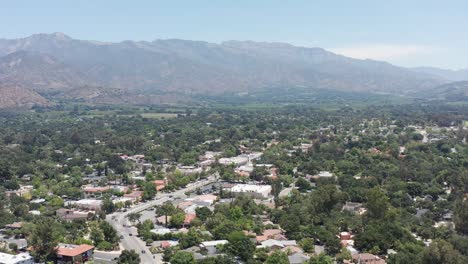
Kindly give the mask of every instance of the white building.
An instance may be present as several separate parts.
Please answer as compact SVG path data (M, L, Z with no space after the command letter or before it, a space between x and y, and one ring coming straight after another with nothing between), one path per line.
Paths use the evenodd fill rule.
M269 185L261 185L241 184L237 184L232 187L229 191L234 194L248 194L258 198L267 198L270 194L273 188Z
M217 240L215 241L207 241L203 242L200 244L200 248L205 248L210 256L217 253L218 251L218 246L227 244L229 242L226 240Z
M250 159L246 156L240 155L242 156L238 156L229 158L223 158L219 159L219 164L224 165L232 165L239 166L247 164L249 160Z
M33 257L28 254L30 253L22 253L15 255L4 253L0 252L0 263L3 264L33 264L35 263Z

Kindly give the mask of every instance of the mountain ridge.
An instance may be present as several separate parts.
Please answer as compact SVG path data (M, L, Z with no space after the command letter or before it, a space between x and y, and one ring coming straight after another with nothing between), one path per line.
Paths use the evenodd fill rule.
M82 87L83 99L104 97L108 94L116 95L111 91L120 91L118 97L124 94L135 98L143 94L147 95L178 94L184 97L200 94L222 94L235 92L246 93L278 87L304 87L310 89L324 89L351 92L385 93L403 95L432 88L448 82L441 77L396 66L386 62L371 60L359 60L332 53L322 48L313 48L299 47L286 43L277 43L246 41L226 41L219 44L202 41L173 39L146 41L137 41L105 42L74 39L62 33L35 34L28 37L16 39L0 39L0 84L8 85L15 84L42 94L57 93L64 97L71 98L66 92ZM25 60L33 56L41 58L23 67L12 67L10 58L13 54ZM99 96L94 96L91 87L99 88Z

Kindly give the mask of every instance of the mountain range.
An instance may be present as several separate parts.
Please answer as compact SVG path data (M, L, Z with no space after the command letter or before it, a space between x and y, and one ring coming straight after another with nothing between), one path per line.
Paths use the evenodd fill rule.
M468 80L468 71L451 72L433 68L403 68L379 61L354 59L332 53L321 48L305 48L283 43L271 43L247 41L229 41L218 44L206 42L173 39L149 41L126 41L114 43L74 39L62 33L36 34L25 38L15 39L0 39L0 81L1 93L0 108L19 106L46 105L56 101L80 101L94 103L118 103L141 104L168 103L191 100L196 95L207 95L246 94L267 90L277 91L287 87L297 87L303 89L310 89L402 95L413 96L431 91L435 95L441 86L443 91L450 90L450 81ZM24 98L31 99L26 102Z

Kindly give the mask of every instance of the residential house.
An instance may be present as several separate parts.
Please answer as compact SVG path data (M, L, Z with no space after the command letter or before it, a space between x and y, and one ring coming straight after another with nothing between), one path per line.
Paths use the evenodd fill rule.
M94 214L95 216L95 211L81 211L73 209L70 209L62 208L57 210L56 211L56 215L62 220L70 222L77 219L81 219L86 220L90 219Z
M201 243L200 246L201 249L205 249L207 251L208 255L214 255L219 253L219 246L227 244L229 242L226 240L218 240L214 241L206 241Z
M59 244L56 251L57 261L58 264L73 263L83 263L93 258L94 246L89 245L85 244L80 245L66 244Z
M295 253L289 256L288 257L289 263L292 264L299 264L306 263L310 258L309 256L305 255L302 253Z
M28 253L21 253L14 255L15 254L11 254L0 252L0 263L3 264L33 264L35 263L33 257Z
M369 253L361 253L357 254L353 254L352 256L352 260L354 263L365 264L384 264L386 263L385 260L384 260L377 256Z
M367 210L363 207L362 203L348 202L346 202L342 209L343 211L347 211L351 212L355 214L362 214Z
M288 246L296 246L297 244L298 243L294 240L281 240L270 239L263 241L259 247L263 248L280 249L284 248Z

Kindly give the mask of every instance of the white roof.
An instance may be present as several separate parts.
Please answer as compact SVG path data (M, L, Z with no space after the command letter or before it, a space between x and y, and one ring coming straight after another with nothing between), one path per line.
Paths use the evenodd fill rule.
M331 177L334 175L328 171L320 171L319 176L322 177Z
M33 259L31 258L33 257L28 254L30 253L22 253L15 255L4 253L0 252L0 263L5 264L10 264L21 263L22 261L31 260ZM32 261L30 262L33 263Z
M281 247L292 246L296 246L297 244L295 240L281 240L269 239L262 242L261 243L262 246L267 247L271 247L276 246Z
M215 241L206 241L201 243L201 246L205 247L221 245L227 244L229 242L226 240L217 240Z
M234 186L231 189L232 192L251 192L260 193L267 192L271 191L272 187L269 185L260 185L242 184L238 184Z
M158 229L153 229L149 232L151 232L155 234L162 235L166 234L171 233L171 230L167 228L156 228Z

